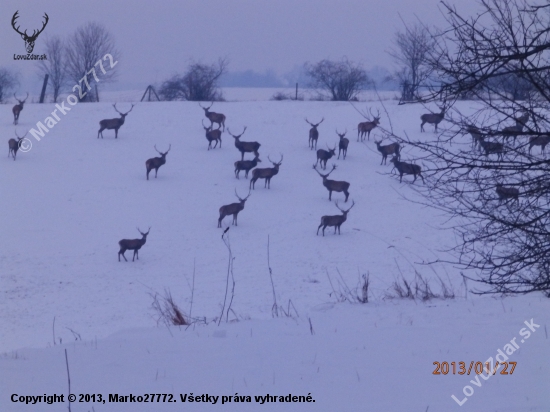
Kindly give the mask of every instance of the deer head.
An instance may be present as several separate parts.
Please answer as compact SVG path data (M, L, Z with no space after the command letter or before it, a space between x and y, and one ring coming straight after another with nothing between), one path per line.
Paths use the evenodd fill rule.
M373 109L369 108L369 112L373 120L372 121L375 125L379 125L381 116L379 111L377 108L377 113L376 117L372 112L372 110Z
M281 153L281 158L279 162L274 162L273 159L272 161L268 155L268 160L272 163L275 168L278 168L282 163L283 159L283 155Z
M315 130L324 120L324 116L321 121L319 123L315 124L311 123L306 117L305 120L308 124L310 124Z
M228 133L233 137L238 140L245 132L247 128L247 126L245 126L242 133L238 135L235 135L231 133L229 129L228 128Z
M336 132L340 139L340 141L342 141L347 133L347 128L343 134L340 134L336 128Z
M212 101L211 105L206 108L199 103L199 105L205 112L206 115L208 113L210 108L212 107L213 103Z
M13 29L22 37L25 42L25 46L28 53L32 53L34 48L34 44L39 34L44 30L49 20L48 14L44 13L44 18L45 20L41 29L39 30L34 30L32 35L28 35L26 29L23 33L19 29L20 25L16 27L16 21L18 17L18 11L16 11L13 16L11 21Z
M169 148L166 152L163 153L157 150L159 149L156 148L156 144L154 147L157 152L163 157L165 157L170 150L171 149L171 145L170 143Z
M19 105L22 108L27 99L29 95L28 93L28 91L24 100L20 100L17 98L15 92L14 95L15 100L17 100Z
M116 103L114 104L113 105L114 109L120 114L122 119L124 119L127 115L128 114L131 112L134 106L134 104L132 104L131 108L128 112L124 113L120 112L116 107Z
M344 214L342 215L347 215L347 214L351 209L354 205L355 204L353 200L352 203L352 205L346 210L343 209L339 207L338 202L337 200L335 203L335 204L338 209Z
M137 226L137 229L142 236L145 240L150 231L151 227L149 227L148 231L145 233L141 232L141 231Z
M318 171L315 164L314 166L313 164L313 169L324 179L328 178L328 176L338 167L334 164L333 163L332 168L327 174L323 174Z

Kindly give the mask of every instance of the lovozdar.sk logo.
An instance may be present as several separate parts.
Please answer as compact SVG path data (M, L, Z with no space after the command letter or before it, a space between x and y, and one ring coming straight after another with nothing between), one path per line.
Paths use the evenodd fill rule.
M28 54L32 53L34 49L35 42L39 35L45 28L49 20L49 17L47 13L44 13L44 20L42 28L38 30L34 29L32 35L28 35L26 30L23 32L20 31L20 26L15 27L17 23L16 21L19 16L17 10L13 15L11 23L14 30L19 34L20 34L25 43L25 47Z

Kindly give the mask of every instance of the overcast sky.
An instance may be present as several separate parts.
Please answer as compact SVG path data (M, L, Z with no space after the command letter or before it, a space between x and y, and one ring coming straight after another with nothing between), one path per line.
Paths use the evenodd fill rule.
M21 72L25 85L35 75L35 63L24 61L13 62L13 54L24 54L24 43L10 25L14 11L19 10L19 24L30 31L41 26L43 12L48 13L50 19L47 27L37 40L34 54L44 53L44 41L47 35L67 36L79 26L90 21L100 22L114 35L117 46L122 52L119 65L121 82L147 85L160 81L177 72L182 72L191 60L211 63L221 56L229 57L229 71L253 70L261 73L271 68L280 75L307 61L314 62L325 58L338 59L344 56L369 68L380 66L392 67L392 60L387 54L394 33L403 27L399 15L407 22L413 22L418 18L427 23L444 26L438 0L214 0L128 1L113 0L66 1L0 0L0 65L10 67ZM459 8L468 15L478 9L474 0L455 1Z

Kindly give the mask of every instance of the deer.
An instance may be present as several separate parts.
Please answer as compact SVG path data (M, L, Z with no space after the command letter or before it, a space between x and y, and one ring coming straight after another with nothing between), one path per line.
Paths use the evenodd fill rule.
M550 143L550 135L546 134L543 135L533 136L529 138L529 154L531 154L531 150L533 146L541 146L541 154L545 154L545 148L548 143Z
M345 138L346 132L347 134L347 128L343 134L340 134L336 128L336 132L339 137L339 149L338 160L340 157L341 152L343 155L343 159L345 160L349 143L349 139Z
M497 159L502 161L504 149L504 145L502 143L485 141L484 137L481 134L478 139L478 141L481 147L484 151L487 158L489 154L497 154Z
M15 93L14 92L14 97L18 102L18 104L14 105L12 109L13 114L14 116L14 120L13 124L16 125L18 124L18 121L20 113L23 109L25 103L29 95L28 91L24 100L20 100L17 98Z
M444 103L442 107L439 107L440 111L440 113L433 113L425 114L421 115L421 127L420 125L421 132L424 132L424 127L423 127L425 123L434 124L435 128L435 132L437 133L437 129L438 125L444 118L446 110L445 103Z
M317 148L317 142L319 135L317 128L324 120L324 116L321 121L319 123L315 124L309 122L307 118L305 118L305 121L313 127L309 130L309 146L312 150Z
M170 143L169 148L166 152L163 153L159 151L156 147L156 145L154 146L155 150L162 156L148 159L146 162L146 175L148 181L149 179L149 174L151 170L155 169L155 178L157 178L158 169L163 165L166 163L166 156L170 150L171 149L171 145Z
M237 219L238 213L244 209L246 200L250 197L250 189L247 198L241 199L235 189L235 194L239 200L239 203L233 203L220 207L219 212L220 215L218 221L218 228L221 228L221 223L224 218L229 215L233 215L233 219L232 224L237 226Z
M381 141L376 141L375 139L375 143L377 147L377 150L382 154L382 158L381 165L383 164L387 164L387 156L391 154L395 155L399 160L400 154L400 147L399 143L392 143L388 145L381 145Z
M131 109L125 113L121 113L116 107L116 102L113 106L115 110L120 114L121 118L106 119L99 121L100 127L98 134L98 139L101 133L101 138L103 138L103 133L102 133L104 129L110 130L115 129L115 140L118 136L118 129L123 125L125 121L125 117L133 110L134 104L132 104Z
M37 30L33 30L33 34L29 36L26 29L24 32L19 31L20 26L16 27L16 21L18 17L18 10L13 15L11 23L13 28L17 33L21 35L21 36L25 42L25 47L28 54L32 53L34 48L35 42L40 33L44 30L49 20L48 14L44 13L44 18L45 20L41 29Z
M414 179L412 183L416 182L417 176L420 176L424 184L424 179L421 173L421 167L417 165L399 161L397 156L393 156L391 160L390 160L398 171L400 175L400 184L402 181L402 176L405 174L410 174L414 175Z
M519 204L519 191L517 188L511 187L506 187L501 184L497 184L495 189L500 201L511 199L516 200Z
M205 135L209 143L208 145L208 149L206 150L215 149L219 141L220 149L221 147L221 135L222 133L220 129L218 129L212 130L212 126L207 127L204 125L204 121L202 121L202 124L205 131ZM215 145L212 149L212 142L215 141Z
M283 160L283 156L281 153L281 158L279 162L273 162L268 155L268 160L273 164L273 168L257 168L252 171L252 179L251 177L249 188L255 189L255 182L259 179L265 179L264 187L270 188L270 181L272 177L278 174L280 165L281 165Z
M313 165L313 169L322 177L323 181L323 186L325 186L329 192L329 201L331 201L331 196L333 191L338 192L343 192L345 195L345 202L349 201L348 200L349 194L348 188L349 190L350 183L345 181L341 181L329 180L328 177L336 168L336 165L333 164L330 172L326 174L322 174L317 170L316 165Z
M516 123L514 126L503 127L501 134L507 141L512 136L514 140L514 144L517 136L523 132L526 123L529 119L529 113L524 113L523 115L515 119Z
M120 249L118 253L118 259L120 263L120 256L122 256L126 262L127 260L124 255L127 250L133 250L134 252L132 262L136 257L139 261L138 250L145 244L151 227L149 229L145 234L138 228L137 229L142 236L142 239L123 239L119 241Z
M206 108L199 104L200 107L204 110L206 118L208 118L211 122L211 127L213 127L213 124L216 123L219 125L218 130L223 127L223 131L225 131L225 124L226 116L223 114L209 111L209 108L213 106L213 101L210 106Z
M235 175L238 180L239 178L240 171L245 171L245 178L248 179L248 177L249 171L257 166L258 162L262 162L260 161L259 156L255 156L253 160L248 160L244 161L244 160L237 161L234 163L235 167Z
M317 150L317 160L315 165L316 165L320 162L321 166L325 171L326 169L326 165L327 161L333 157L335 155L336 145L332 149L328 147L328 144L327 147L328 151L323 149L321 149ZM324 165L323 167L323 163L324 161Z
M370 139L370 132L380 124L380 113L377 109L377 114L378 115L374 116L370 108L369 111L373 119L372 121L362 122L358 124L358 141L364 141L364 137L366 134L369 141Z
M239 135L233 135L228 128L228 132L235 140L235 147L240 151L242 156L240 160L244 160L244 153L246 152L250 153L254 153L255 156L259 156L258 151L261 145L260 143L256 142L244 142L240 141L240 138L245 132L247 128L245 125L243 132Z
M19 137L16 130L15 132L17 139L18 140L11 138L8 142L9 147L8 158L11 154L12 155L15 162L17 152L19 149L21 145L23 140L26 136L28 132L22 137Z
M475 150L478 145L481 149L481 145L480 142L483 138L483 134L480 129L473 125L466 125L465 131L468 133L472 136L472 145Z
M333 215L331 216L327 215L321 217L321 222L318 228L316 235L318 235L319 230L322 226L323 230L322 231L323 237L326 227L334 227L334 233L335 235L338 228L338 233L340 236L340 228L343 223L347 220L347 215L355 203L352 200L352 205L346 210L340 208L337 200L335 203L336 207L343 213L340 215Z

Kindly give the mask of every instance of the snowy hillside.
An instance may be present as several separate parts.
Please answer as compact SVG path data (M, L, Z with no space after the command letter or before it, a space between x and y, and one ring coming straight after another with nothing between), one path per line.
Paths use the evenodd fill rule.
M217 228L218 208L248 194L249 180L235 178L233 163L241 157L227 131L222 135L222 149L208 150L201 122L205 115L197 103L138 103L114 139L114 131L103 131L104 139L97 138L99 120L118 116L110 103L77 104L38 142L29 134L32 150L0 161L0 231L3 235L0 250L0 350L6 353L0 360L0 410L18 411L51 411L66 407L41 404L30 406L9 401L11 394L67 393L64 348L68 348L73 393L172 393L180 404L179 394L244 395L312 395L316 404L223 404L224 410L415 411L481 410L510 411L549 411L550 398L542 383L550 381L548 325L550 302L539 296L499 299L467 296L458 270L449 266L426 266L419 263L445 257L441 250L454 244L453 233L441 229L446 217L403 198L416 198L407 175L400 184L389 164L381 166L373 135L364 143L357 142L357 122L364 121L349 103L252 101L217 103L211 109L227 115L226 125L235 135L248 126L242 140L260 142L261 168L284 156L279 174L272 178L270 190L259 179L235 225L228 231L234 262L235 293L231 317L240 321L215 326L225 295L228 251L220 236L232 217L225 217L222 229ZM506 345L530 319L542 326L510 357L519 363L513 376L495 376L476 391L461 408L450 397L464 398L463 389L475 377L463 375L434 376L434 362L484 361ZM350 139L347 160L332 158L327 165L338 165L329 178L351 182L349 202L341 193L333 193L333 203L313 167L317 156L308 147L308 126L304 118L316 123L322 119L318 148L337 145L336 128ZM426 302L385 299L399 275L413 280L415 269L433 283L433 289L439 293L439 276L454 287L456 298ZM157 328L151 294L169 291L183 310L189 312L194 273L193 316L206 317L210 325L188 328ZM421 139L419 116L427 110L419 106L399 106L393 101L385 101L394 131ZM329 279L341 279L351 288L368 272L371 283L370 304L336 304ZM177 405L117 404L74 404L72 411L118 411L181 410ZM117 261L118 240L138 238L137 228L151 231L136 262ZM55 105L27 104L16 129L21 135L51 114ZM325 236L315 236L321 216L338 214L335 199L344 209L356 202L338 236L328 227ZM299 316L294 319L272 319L272 292L268 266L267 237L277 299L282 306L291 301ZM145 160L158 155L153 145L162 151L172 147L156 178L145 179ZM0 131L5 141L14 136L10 106L0 106ZM382 112L382 125L389 128L389 120L378 103L368 103ZM401 158L412 161L415 156L406 146ZM120 102L117 109L128 112L131 104ZM193 403L196 411L215 408Z

